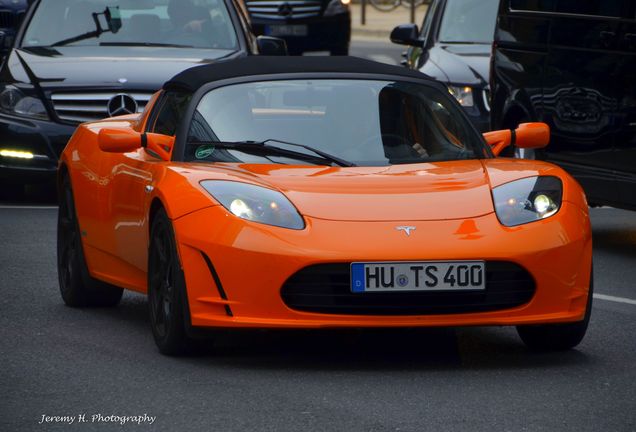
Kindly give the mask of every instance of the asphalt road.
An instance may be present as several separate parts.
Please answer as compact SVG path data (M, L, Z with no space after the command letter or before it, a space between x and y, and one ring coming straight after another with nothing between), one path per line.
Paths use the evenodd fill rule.
M607 208L593 209L595 281L596 297L588 335L577 349L565 352L537 354L527 351L512 328L475 328L349 332L276 332L229 333L220 337L217 344L190 358L168 358L157 353L149 328L145 297L127 292L117 309L73 309L64 306L58 293L55 248L56 208L42 206L48 199L36 198L33 207L0 205L0 344L0 431L98 430L221 431L635 431L636 426L636 213ZM116 416L145 416L155 417L154 424L116 423ZM74 423L41 423L45 416L75 416ZM104 420L91 422L99 414Z

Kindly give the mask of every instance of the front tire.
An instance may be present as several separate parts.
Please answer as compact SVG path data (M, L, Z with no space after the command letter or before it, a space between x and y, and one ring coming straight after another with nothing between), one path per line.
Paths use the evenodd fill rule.
M73 193L68 175L64 175L60 192L58 214L57 247L57 262L60 293L66 305L73 307L110 307L115 306L119 303L123 293L123 289L98 280L91 277L85 259L74 203Z
M586 333L590 319L593 300L593 274L590 275L590 286L584 319L577 322L560 324L530 325L517 326L517 331L520 337L527 347L536 351L558 351L570 349L578 345L582 340Z
M148 293L151 327L155 342L160 352L166 355L179 355L184 354L191 348L192 344L186 333L186 326L190 318L187 309L186 286L177 251L174 232L172 225L164 209L159 209L153 220L151 230L148 270Z

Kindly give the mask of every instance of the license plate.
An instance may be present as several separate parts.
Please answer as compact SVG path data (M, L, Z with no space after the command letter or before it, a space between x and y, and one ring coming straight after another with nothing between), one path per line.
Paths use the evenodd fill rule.
M266 27L265 34L272 36L307 36L308 32L308 28L307 25L271 25Z
M425 262L359 262L351 264L351 292L385 292L408 291L450 291L485 290L485 263L481 261L429 261Z

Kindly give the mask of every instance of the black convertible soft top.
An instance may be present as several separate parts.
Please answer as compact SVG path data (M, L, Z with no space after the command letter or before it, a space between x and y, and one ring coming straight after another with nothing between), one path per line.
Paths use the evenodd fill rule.
M235 77L293 73L353 73L390 75L424 79L429 78L420 72L401 67L389 65L354 57L338 56L249 56L233 60L214 63L190 68L178 74L164 84L163 89L168 90L177 90L191 92L195 91L207 83Z

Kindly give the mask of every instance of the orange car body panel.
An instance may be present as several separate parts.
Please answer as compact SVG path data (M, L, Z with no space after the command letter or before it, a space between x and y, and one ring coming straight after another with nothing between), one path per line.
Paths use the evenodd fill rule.
M98 145L99 131L104 128L127 128L142 131L156 96L141 115L116 118L79 126L60 159L70 175L87 263L91 276L142 293L147 291L147 269L151 208L154 202L161 202L173 223L181 262L185 274L191 321L194 326L275 328L496 325L577 321L583 318L591 276L592 242L587 206L581 187L564 170L545 162L504 159L489 159L375 167L346 167L189 163L163 161L141 148L127 153L104 153ZM536 293L529 303L513 308L488 312L406 316L326 314L296 311L285 306L280 294L281 286L292 274L310 264L376 261L476 260L509 260L527 269L535 279ZM231 214L201 187L200 180L236 180L276 189L286 194L302 214L307 226L302 230L292 230L246 221ZM558 213L547 219L513 227L501 226L493 209L491 188L521 178L539 175L555 175L563 181L563 204ZM210 258L226 295L224 299L203 255ZM407 238L395 225L417 225L416 233Z

